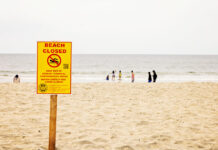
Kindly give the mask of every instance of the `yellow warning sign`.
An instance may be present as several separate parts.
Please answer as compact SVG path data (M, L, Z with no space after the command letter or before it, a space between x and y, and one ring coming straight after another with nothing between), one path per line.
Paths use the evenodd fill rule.
M72 47L72 43L70 42L37 42L37 93L40 94L70 94L71 92L71 71Z

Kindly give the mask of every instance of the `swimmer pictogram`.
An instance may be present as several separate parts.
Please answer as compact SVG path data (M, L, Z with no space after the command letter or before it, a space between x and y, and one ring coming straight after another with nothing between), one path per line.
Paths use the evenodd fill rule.
M61 57L59 55L55 54L52 54L48 56L47 61L48 65L51 67L55 68L59 66L60 66L61 62Z

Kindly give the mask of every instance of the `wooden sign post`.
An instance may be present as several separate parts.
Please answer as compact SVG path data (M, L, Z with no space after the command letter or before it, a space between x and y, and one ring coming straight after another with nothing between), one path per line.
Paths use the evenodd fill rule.
M57 110L57 95L50 95L50 114L49 129L49 150L55 150L56 136L56 126Z
M49 144L48 149L51 150L55 150L56 138L56 130L57 108L57 94L71 94L71 70L72 48L72 42L51 42L39 41L41 42L37 42L37 94L53 94L51 95L50 96L50 111L49 132Z

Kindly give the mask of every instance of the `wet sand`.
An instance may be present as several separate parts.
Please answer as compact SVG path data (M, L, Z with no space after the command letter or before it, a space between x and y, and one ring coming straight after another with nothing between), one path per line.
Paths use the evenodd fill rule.
M218 83L198 83L190 82L188 83L158 83L154 84L142 83L82 83L72 84L72 95L58 95L57 134L56 146L58 150L147 150L145 149L154 150L218 150ZM0 150L43 150L48 148L49 105L50 99L49 95L36 95L35 84L31 83L12 84L8 83L0 83Z

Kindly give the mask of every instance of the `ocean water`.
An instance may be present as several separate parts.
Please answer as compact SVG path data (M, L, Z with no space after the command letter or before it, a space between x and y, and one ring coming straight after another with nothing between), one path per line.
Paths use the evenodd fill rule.
M72 82L106 82L105 79L107 74L111 74L112 70L116 70L116 82L118 82L117 78L119 70L121 70L123 75L122 82L130 82L131 70L135 71L135 82L147 82L148 74L149 71L156 70L158 77L157 82L185 82L190 81L205 82L210 81L214 82L218 82L218 55L153 55L72 55ZM15 74L19 74L21 78L21 82L36 82L36 55L32 54L0 54L0 82L11 82Z

